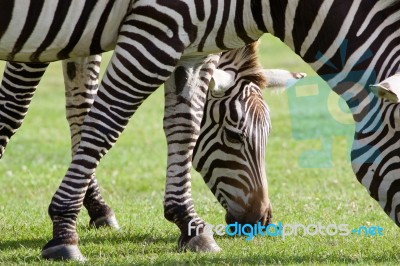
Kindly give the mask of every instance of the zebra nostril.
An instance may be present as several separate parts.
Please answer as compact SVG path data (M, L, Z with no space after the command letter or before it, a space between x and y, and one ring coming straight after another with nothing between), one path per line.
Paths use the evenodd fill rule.
M243 224L241 225L248 223L246 218L241 216L234 215L233 216L231 212L227 211L226 215L225 216L225 220L228 225L231 224L236 224L234 223Z
M266 223L262 221L266 221L265 215L259 214L255 215L255 214L233 215L228 211L225 216L225 220L227 224L232 224L236 223L244 225L245 224L249 224L253 225L258 223L259 222Z

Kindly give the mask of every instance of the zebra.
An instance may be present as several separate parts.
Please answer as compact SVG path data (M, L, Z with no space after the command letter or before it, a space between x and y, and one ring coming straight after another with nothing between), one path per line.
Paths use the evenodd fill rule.
M20 126L27 112L30 102L38 84L48 64L44 63L37 64L8 62L5 69L0 94L3 94L3 104L0 109L1 117L12 117L14 124L7 120L0 121L5 131L0 131L1 156L3 154L7 143ZM79 142L80 136L80 126L97 90L101 55L96 55L85 58L75 58L63 60L63 72L64 76L67 102L66 106L67 116L71 132L71 146L73 155ZM256 43L243 50L226 52L223 57L224 68L236 70L239 63L246 67L245 71L235 71L244 72L240 76L242 86L243 81L249 82L250 80L258 82L263 87L274 88L287 86L290 81L294 81L304 77L305 73L293 73L283 70L269 70L261 69L257 62L256 51ZM119 227L114 214L101 197L97 182L93 182L84 199L84 205L88 210L91 219L90 224L96 227L103 226ZM259 176L263 185L261 189L265 190L265 195L259 198L246 208L247 212L251 211L258 216L265 211L266 206L271 207L267 195L266 178L264 172L260 173L254 177ZM217 70L212 79L213 83L220 81L225 77L231 75ZM262 100L259 87L249 84L249 91L256 90L258 97ZM267 223L271 216L270 212L262 217L263 223ZM264 166L264 152L260 152L262 164ZM227 209L230 206L224 203L223 207ZM258 210L254 211L257 205L261 206ZM17 114L15 110L23 110ZM21 97L25 101L18 101ZM245 94L242 98L249 97ZM107 216L109 212L113 216ZM243 144L248 141L242 140ZM253 189L247 188L248 192ZM229 68L231 64L235 65ZM246 161L241 163L245 165Z
M39 82L47 67L48 63L25 63L7 62L4 72L0 92L0 96L3 100L0 106L0 158L2 157L9 141L21 126ZM80 138L80 126L92 103L97 90L100 72L101 55L95 55L87 57L62 60L66 100L66 117L70 127L72 156L76 151ZM292 86L293 82L305 77L306 73L294 73L278 69L261 69L256 55L257 43L253 43L244 49L230 51L224 53L220 62L223 69L235 69L239 74L241 81L240 90L246 84L246 91L255 92L262 108L266 108L265 115L269 114L266 105L261 103L262 99L260 87L264 87L274 89ZM83 205L85 206L91 218L89 224L95 227L106 226L119 229L118 223L112 209L103 201L95 176L86 194ZM219 83L227 77L231 83L234 79L231 75L217 68L211 81ZM226 97L242 95L242 99L238 102L251 99L245 93L237 91L234 93L225 91ZM254 211L254 207L260 204L261 200L247 207L247 211L262 213L260 210ZM238 66L230 66L234 64L246 65L248 69L241 71ZM266 179L265 174L262 172L257 175L252 175L262 177L260 181L265 183ZM212 91L218 91L214 87L222 88L227 86L210 86ZM206 110L205 117L213 113ZM269 121L261 130L271 125ZM271 218L271 214L262 221L266 223L267 218ZM267 183L261 187L266 191ZM223 207L227 209L229 205L223 203ZM212 98L211 94L207 94L207 99ZM202 175L213 176L208 173L202 173ZM202 142L207 143L206 139L202 137ZM260 160L263 166L264 157ZM248 68L251 63L255 65ZM223 202L223 197L218 199ZM252 83L257 82L259 86ZM265 153L260 153L263 157ZM243 167L247 164L243 162ZM242 160L238 157L237 161ZM229 85L233 87L234 83ZM243 144L247 142L242 140Z
M217 87L234 103L248 106L248 102L254 97L256 101L256 106L263 108L268 120L261 130L269 129L270 125L268 108L263 102L260 87L264 87L273 89L282 88L293 85L293 82L304 77L305 73L293 73L285 70L269 69L261 69L257 62L256 51L257 44L255 43L243 49L224 53L220 62L224 69L237 71L240 75L235 79L240 80L240 87L235 85L232 73L228 73L218 68L214 73L210 87L213 93L217 91ZM83 58L63 60L63 65L67 104L67 118L71 131L72 155L79 141L79 126L85 113L92 100L97 88L101 55ZM6 87L7 97L7 104L0 107L0 112L11 111L5 108L9 105L18 106L25 111L17 117L18 123L10 124L2 123L3 127L8 127L7 135L0 136L4 140L2 152L4 152L6 145L21 124L23 119L27 112L29 104L40 78L31 79L31 75L36 73L29 67L38 65L36 64L7 63L2 83L5 87L0 92L4 94ZM107 226L118 228L118 224L114 215L112 218L105 216L93 223L93 216L102 212L96 209L91 211L91 204L96 206L97 202L89 202L85 199L89 196L85 194L84 206L88 209L91 220L90 224L96 227ZM254 210L257 205L261 209L265 208L265 203L267 192L266 173L260 172L257 176L261 177L259 181L264 182L263 189L266 194L245 209L255 214L263 212L259 210ZM102 199L98 187L90 198L94 200ZM10 79L7 73L16 69L19 71ZM263 218L263 223L268 223L267 219L271 220L271 213ZM30 99L21 103L17 99L23 96ZM217 197L226 210L229 205L221 202L223 198ZM263 166L265 152L261 152L262 157L260 161ZM232 107L229 112L223 112L225 116L236 109ZM207 110L203 119L213 113ZM202 137L203 144L195 147L202 146L208 141ZM18 91L18 98L11 94ZM237 98L241 96L241 100L233 99L232 94ZM220 130L227 123L220 123ZM223 152L228 145L218 150ZM248 143L244 139L240 139L243 144ZM27 90L28 84L35 85ZM226 76L231 83L225 83ZM207 94L207 100L213 96ZM244 72L239 68L245 66ZM240 162L245 166L247 162ZM207 155L198 155L200 158ZM258 86L252 82L258 82ZM20 89L26 85L23 91ZM213 175L208 173L208 177ZM242 177L237 180L242 181ZM253 107L249 110L258 108ZM242 160L238 157L237 161ZM245 188L250 191L253 189ZM87 108L79 108L83 106Z
M164 122L167 139L173 129L170 120L180 113L184 99L191 104L184 104L190 110L197 108L198 93L208 86L217 58L213 53L239 48L254 41L267 32L278 37L314 68L328 83L334 92L340 95L349 106L356 124L354 141L351 153L352 167L357 178L367 189L372 197L379 202L386 213L400 226L399 208L396 157L398 146L398 136L395 130L400 106L375 97L367 86L394 74L400 63L398 52L399 42L400 0L380 0L280 1L276 0L226 1L166 1L136 0L128 3L119 27L107 30L109 40L114 40L115 50L95 100L83 123L81 141L67 172L49 207L49 214L53 222L53 238L45 246L43 252L52 257L62 248L68 246L78 250L75 222L92 175L100 160L113 145L125 126L142 102L162 83L167 84L166 97L171 104L175 100L182 105L168 106ZM176 140L170 140L168 144L175 144L175 150L169 145L169 155L165 201L165 213L167 219L176 223L181 232L181 246L195 241L195 250L218 251L218 246L214 240L201 235L189 238L184 225L195 216L192 200L182 201L190 198L190 180L189 171L178 172L182 165L189 169L194 140L184 147ZM98 47L106 47L102 41L100 45L87 47L87 38L94 41L94 25L101 25L95 18L94 23L86 26L83 34L71 39L69 34L61 35L69 45L67 49L58 48L59 41L47 42L39 56L32 57L32 49L24 49L14 37L11 45L1 42L7 34L0 38L0 59L23 61L57 60L69 56L83 56L90 52L99 53ZM47 26L39 23L31 23L30 29L22 31L21 39L26 42L35 39L36 34L31 30ZM195 120L190 117L194 127L177 130L189 135L196 130ZM191 85L177 92L173 83L181 84L182 80ZM7 16L22 8L18 5L5 11ZM25 12L19 11L19 17L23 19ZM65 194L65 188L74 186ZM201 88L194 91L189 88Z

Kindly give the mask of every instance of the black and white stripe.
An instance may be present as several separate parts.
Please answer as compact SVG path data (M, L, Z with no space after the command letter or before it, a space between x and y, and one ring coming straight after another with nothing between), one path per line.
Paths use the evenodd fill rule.
M113 49L115 45L118 33L118 29L129 8L130 1L118 1L112 0L98 1L94 0L82 1L77 0L67 1L62 0L56 1L48 1L44 0L34 1L15 0L2 3L0 10L1 23L0 28L0 57L8 61L29 62L46 62L59 60L72 57L77 57L96 54Z
M5 149L10 139L14 135L21 125L27 113L30 103L38 85L48 65L47 63L22 63L8 62L3 73L3 78L0 89L0 158L4 155ZM64 74L66 103L66 115L69 123L71 135L71 146L72 156L76 151L79 144L81 132L81 125L92 104L98 88L101 57L100 55L89 56L89 57L64 60L62 65ZM115 228L119 227L114 215L112 211L103 200L94 175L84 198L84 206L86 207L91 218L90 224L96 227L107 225Z
M354 117L356 130L351 154L352 166L357 179L366 187L372 197L377 200L387 214L394 220L396 224L400 226L400 169L397 157L400 150L397 128L399 113L399 106L384 100L376 98L370 90L369 86L394 74L400 67L400 1L396 0L386 1L303 1L280 1L284 5L275 10L275 16L281 16L285 23L273 23L268 29L287 44L316 70L319 75L326 80L333 90L341 96L347 103ZM270 1L271 6L278 6L277 1Z
M400 67L399 49L400 0L312 1L301 0L199 1L138 0L129 2L130 6L124 9L124 17L116 16L106 21L122 21L121 25L108 28L108 35L97 42L102 51L115 44L114 54L92 107L84 121L81 142L63 181L53 198L49 211L53 224L53 239L44 248L44 257L56 257L63 253L59 250L69 245L76 251L77 238L75 222L92 175L100 160L112 146L138 107L160 85L166 81L166 98L171 104L167 107L165 123L169 155L166 190L165 216L176 223L181 230L181 245L193 243L193 250L214 251L218 249L212 237L200 236L188 238L186 225L191 218L197 217L191 200L190 177L190 160L196 137L198 131L197 120L189 115L192 124L178 129L189 141L181 141L169 132L174 131L173 119L182 119L183 114L194 113L201 108L201 101L215 67L216 58L207 54L241 47L257 39L267 31L279 37L308 62L349 105L356 122L356 135L352 153L352 164L356 175L393 220L400 225L398 213L400 209L397 162L398 137L395 128L400 106L376 99L368 89L368 85L392 75ZM1 30L0 47L0 58L27 62L43 40L36 32L49 32L48 24L39 23L44 16L27 14L33 10L17 2L5 12L18 13L23 22ZM102 52L98 50L90 50L102 12L90 12L88 23L74 21L65 35L57 34L57 38L40 54L38 61L47 61ZM24 24L28 16L37 22L34 31L28 36L30 27ZM49 1L45 1L40 11L46 10ZM67 12L79 11L71 6ZM86 34L80 35L84 24ZM74 7L80 3L74 1Z
M237 176L230 181L222 178L216 172L202 173L205 179L214 179L214 186L217 186L215 179L222 180L218 188L227 187L222 191L231 194L222 196L219 189L211 188L213 192L224 207L228 210L227 219L240 220L244 222L243 218L266 223L270 216L270 205L267 193L267 187L264 162L265 150L265 139L268 133L269 124L268 111L262 99L260 88L265 86L265 75L258 63L256 55L256 43L242 49L225 53L220 61L219 71L214 77L217 81L219 72L234 72L226 75L236 75L237 84L234 78L224 97L229 99L231 107L223 113L229 117L230 112L234 113L232 117L237 117L236 110L240 104L245 109L240 120L235 122L242 126L246 136L240 139L241 144L249 146L245 155L250 158L235 157L232 161L237 161L236 165L243 166L236 169L228 162L218 164L227 168L231 173ZM79 58L64 60L63 65L67 105L66 104L67 116L71 131L72 155L76 152L80 138L80 127L84 118L92 103L97 90L100 63L101 57L96 55L85 58ZM102 199L95 177L93 177L85 196L83 204L88 209L92 224L96 226L106 225L119 227L112 212ZM29 67L37 64L12 63L22 69L19 76L14 76L10 89L14 91L29 79L31 85L34 80L30 77L34 72ZM285 71L271 71L268 86L285 86L287 79L295 78L292 73ZM175 131L171 131L171 137L182 139L182 131L175 129L185 127L184 121L188 124L199 123L195 117L201 118L202 109L198 108L196 113L186 121L181 118L179 124L174 124ZM22 103L13 101L14 97L9 97L4 106L0 105L0 110L11 104L18 105L25 112L18 115L22 118L26 115L30 100ZM7 136L7 142L2 143L3 151L8 141L22 123L21 119L17 126L0 120L4 126L11 127L12 131L6 132L2 135ZM38 83L34 83L35 87L26 88L19 93L25 97L32 96ZM167 207L176 204L174 198L178 195L169 193L165 195ZM231 151L232 144L224 143L219 150L226 154ZM244 114L248 111L262 117L255 121ZM203 137L197 146L201 146L209 141L215 141ZM241 183L253 183L249 187L238 187L233 184ZM206 109L205 117L213 116L214 111ZM184 76L185 68L178 68L176 72ZM178 83L181 82L178 78L174 80L176 88L183 87ZM199 107L203 103L204 98L199 98ZM43 71L38 75L36 80L39 81ZM207 153L196 157L208 157ZM43 64L43 70L48 64ZM210 132L210 129L200 131ZM185 113L181 116L188 118ZM3 81L7 82L7 75ZM260 165L253 164L260 161ZM229 198L237 197L233 201ZM246 168L250 171L242 171ZM203 94L207 91L202 89ZM7 66L5 72L9 71ZM211 98L210 93L207 98ZM171 103L167 101L167 106ZM243 201L248 203L243 205Z
M269 199L265 169L265 153L267 137L269 133L271 124L269 114L269 110L262 97L261 88L266 87L264 74L257 60L256 44L254 43L241 49L233 50L222 55L210 86L204 109L204 113L199 136L193 155L193 167L202 174L204 180L211 190L227 211L226 219L228 224L232 222L249 223L255 223L259 221L264 224L269 222L271 215L271 204ZM225 80L218 81L221 70Z

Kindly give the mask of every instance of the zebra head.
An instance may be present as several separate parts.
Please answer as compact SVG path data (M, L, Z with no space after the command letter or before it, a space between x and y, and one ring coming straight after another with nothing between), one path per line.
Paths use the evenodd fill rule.
M252 44L236 51L223 54L219 62L218 68L214 73L213 78L210 83L199 137L195 146L193 156L193 166L201 175L212 192L227 212L225 219L228 224L234 222L254 224L260 222L265 225L271 221L271 205L268 194L267 180L265 170L265 155L267 140L271 127L269 108L263 100L261 88L285 86L289 80L302 78L304 74L299 73L293 74L287 71L275 70L262 70L255 56L256 44Z

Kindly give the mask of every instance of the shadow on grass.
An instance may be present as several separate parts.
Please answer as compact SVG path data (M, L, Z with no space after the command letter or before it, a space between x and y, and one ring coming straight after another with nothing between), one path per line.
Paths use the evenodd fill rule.
M216 265L221 265L264 264L341 264L384 264L389 263L394 264L399 262L398 250L393 249L389 249L378 251L373 254L356 255L346 254L326 254L322 255L311 251L300 254L296 254L286 249L276 253L276 249L260 249L261 253L254 250L250 251L244 247L243 252L239 249L239 252L226 249L219 253L207 254L203 253L183 252L178 251L177 246L178 234L173 234L157 235L153 233L135 232L129 230L113 232L101 229L93 232L80 233L82 237L80 242L82 247L96 245L100 246L105 243L119 245L131 244L141 246L145 243L146 247L141 250L142 257L133 263L146 263L148 256L152 257L151 263L157 265L180 265L185 264L203 265L207 264ZM16 263L16 258L15 253L21 253L24 263L37 262L43 261L40 257L40 249L49 240L44 237L33 238L35 239L10 240L0 241L0 253L9 251L14 254L4 258L0 262L5 262ZM129 265L133 262L127 263L112 264L115 265ZM26 255L21 249L28 250L25 252L33 255ZM97 260L94 256L88 260ZM153 256L157 253L156 257Z
M125 244L123 243L142 244L144 243L149 244L164 244L177 243L179 235L178 234L168 235L158 235L154 233L140 233L128 230L126 231L113 231L106 229L93 229L101 231L96 236L97 232L93 235L81 234L80 242L83 244L93 244L100 245L106 242L112 243ZM109 230L105 235L102 230Z
M41 238L27 239L7 240L2 241L1 239L0 242L0 251L10 250L25 249L36 249L45 245L48 240L46 237L39 237Z
M121 231L112 231L110 230L106 235L88 235L84 233L80 233L80 244L96 244L100 245L105 242L118 243L122 243L129 242L134 244L145 243L168 243L175 242L177 243L179 235L164 235L160 236L149 233L134 233L129 231L125 232ZM50 239L45 236L37 238L31 239L3 240L5 241L0 240L0 251L10 250L25 249L36 249L45 245ZM99 230L101 234L103 229L92 229L95 230Z
M177 249L164 248L166 244L177 243L179 235L163 235L159 236L151 233L136 233L129 230L114 231L109 229L102 228L100 229L92 229L88 231L80 233L80 240L79 245L81 248L86 246L95 245L99 247L105 243L115 243L115 245L123 245L127 243L133 244L138 246L143 244L159 246L161 252L172 254L179 253ZM25 239L7 240L0 240L0 265L7 262L11 264L23 260L24 263L30 263L44 261L41 257L41 248L51 239L43 235L43 237ZM8 253L7 256L1 256L1 254L5 254ZM149 253L153 253L150 250Z
M4 265L19 263L17 264L24 263L28 263L39 262L41 259L40 249L46 244L47 240L44 236L42 237L25 239L7 240L0 240L0 264L5 263ZM18 254L22 254L19 257Z
M197 265L297 265L295 264L304 265L324 265L328 264L339 265L350 265L354 264L367 265L398 265L399 260L382 258L370 257L359 259L355 259L350 256L343 256L339 257L335 256L321 258L314 254L296 255L284 257L270 254L262 254L264 255L252 256L243 256L239 258L228 255L224 256L203 256L193 259L188 258L188 259L165 260L164 258L154 261L153 265L180 265L184 264Z

